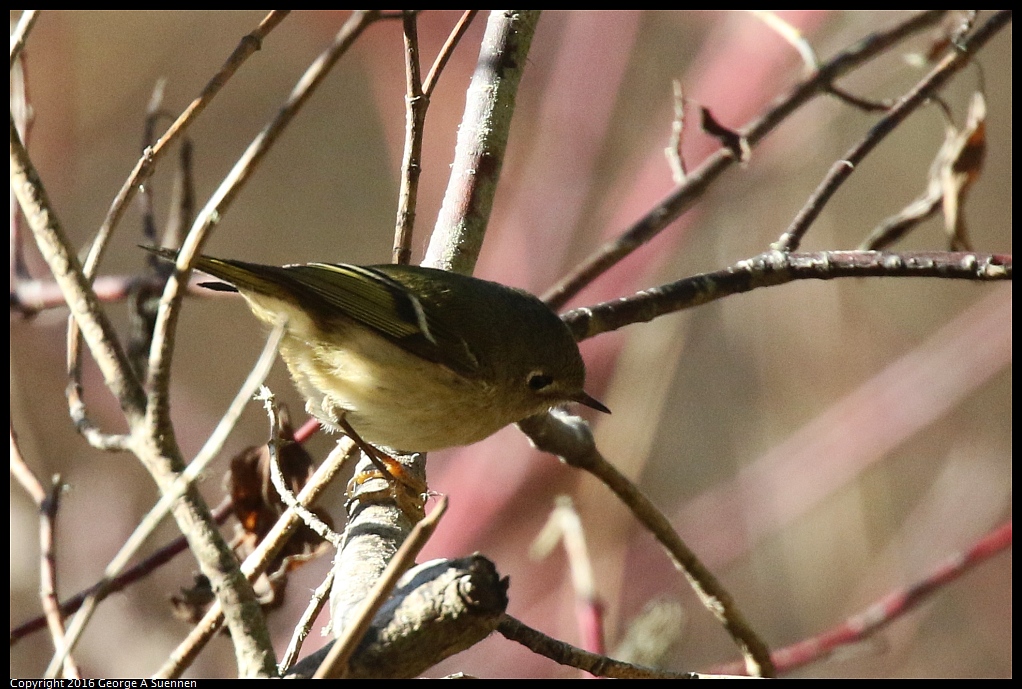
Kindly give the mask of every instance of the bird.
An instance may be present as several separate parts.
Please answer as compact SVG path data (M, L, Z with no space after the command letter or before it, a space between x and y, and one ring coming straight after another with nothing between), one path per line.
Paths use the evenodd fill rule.
M479 442L505 426L564 403L575 402L608 414L610 410L584 390L586 369L577 344L566 324L535 295L494 282L427 267L393 264L362 266L340 263L315 263L273 266L202 255L195 260L194 267L221 282L199 283L209 289L240 292L259 321L284 328L279 351L310 413L329 429L355 432L367 444L395 453L426 452ZM142 247L166 260L176 260L176 252L168 248Z

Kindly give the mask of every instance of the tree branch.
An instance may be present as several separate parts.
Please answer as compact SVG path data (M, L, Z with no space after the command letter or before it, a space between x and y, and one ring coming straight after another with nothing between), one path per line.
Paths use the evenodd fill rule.
M805 253L787 253L772 251L739 262L722 270L697 275L637 293L631 296L567 312L562 316L579 341L635 323L646 322L663 315L708 303L730 295L799 280L825 280L850 277L904 277L956 279L982 281L1012 280L1012 255L941 252L909 252L897 253L862 251L840 251Z
M668 520L642 492L604 458L595 446L591 431L585 421L559 410L547 413L527 418L517 424L537 448L560 457L567 465L588 471L613 491L622 502L665 548L679 570L684 574L704 605L723 625L725 629L742 651L750 674L772 678L775 673L767 646L749 626L730 595L681 539Z
M518 87L540 12L507 10L491 12L477 65L466 98L466 108L459 131L451 177L423 265L472 274L489 219L506 148Z
M843 158L834 163L827 175L807 201L789 227L771 247L776 250L789 252L797 250L803 237L831 197L868 154L918 107L924 103L953 76L970 62L978 50L1010 22L1012 14L1011 10L1003 10L998 12L951 51L934 69L900 100L888 113L872 126L863 139L849 150Z
M558 283L543 295L543 300L555 310L561 308L587 284L655 236L690 208L709 186L737 160L729 150L722 147L687 175L684 183L679 185L660 203L616 238L608 242L591 254ZM827 91L832 82L860 65L881 54L894 44L939 21L946 11L932 10L920 13L885 30L873 33L855 45L841 52L823 64L818 72L795 86L756 120L737 132L752 147L800 107L816 96Z

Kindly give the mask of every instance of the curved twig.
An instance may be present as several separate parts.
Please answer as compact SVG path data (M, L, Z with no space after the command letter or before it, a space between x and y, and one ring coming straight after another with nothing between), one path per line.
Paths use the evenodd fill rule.
M39 16L40 10L25 10L19 18L17 25L11 35L10 42L10 65L9 69L13 69L16 61L24 47L28 35Z

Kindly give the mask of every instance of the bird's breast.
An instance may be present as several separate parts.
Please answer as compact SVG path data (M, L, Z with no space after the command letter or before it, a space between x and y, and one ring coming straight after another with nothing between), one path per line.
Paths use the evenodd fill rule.
M488 436L525 415L507 405L493 385L481 378L469 378L409 352L392 342L363 328L351 328L327 335L293 332L290 328L281 345L281 353L297 386L307 401L308 411L335 430L342 415L367 443L397 451L422 452L473 443Z

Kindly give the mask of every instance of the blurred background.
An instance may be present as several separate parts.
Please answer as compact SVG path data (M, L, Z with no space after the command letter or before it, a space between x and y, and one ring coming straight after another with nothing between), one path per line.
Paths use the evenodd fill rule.
M1012 512L1011 284L909 279L848 279L768 288L602 336L581 345L590 368L589 390L615 413L592 421L603 454L640 484L731 592L755 629L775 648L815 635L927 572L1006 519ZM583 257L648 211L673 187L664 151L672 134L672 79L725 125L740 128L801 77L802 65L791 47L750 13L636 12L545 12L539 24L521 86L504 173L477 275L541 293ZM510 579L510 614L561 640L580 643L570 576L562 552L536 562L527 553L559 494L570 494L582 518L612 650L633 617L651 600L670 600L684 609L684 629L664 664L674 670L704 670L737 657L737 651L654 541L603 486L531 448L513 426L476 446L430 455L430 488L448 495L452 504L425 556L456 557L480 550ZM158 79L167 79L163 108L177 116L264 12L43 12L26 48L29 98L35 117L28 148L74 245L85 247L139 156L146 105ZM214 231L207 253L265 263L320 261L379 263L390 260L404 122L404 75L400 21L372 25L294 121ZM712 187L693 210L578 296L572 306L592 304L760 254L781 234L825 173L878 118L822 96L794 114ZM65 309L50 309L30 319L11 315L11 415L27 460L43 479L58 472L69 485L59 514L58 563L62 598L92 584L157 496L154 484L133 456L99 454L76 434L66 413ZM815 676L1011 676L1012 661L1011 552L980 566L872 639L797 673ZM206 199L346 18L340 12L293 12L191 127L198 204ZM199 449L257 357L265 334L239 299L190 299L183 312L173 370L172 403L178 438L187 456ZM917 197L945 133L940 110L924 106L882 143L833 198L802 244L806 251L855 248L877 223ZM135 677L151 674L189 630L171 615L167 598L192 580L195 561L187 554L104 603L75 655L90 676ZM964 211L977 252L1012 252L1012 35L1010 25L980 55L988 109L986 165ZM457 130L486 17L480 13L440 80L428 110L413 260L420 260L442 199ZM38 613L38 530L35 506L11 482L11 627ZM431 677L458 671L487 677L576 675L496 635L430 671ZM905 56L927 51L936 33L927 30L839 83L865 98L898 98L925 73ZM805 33L823 60L905 14L807 12L782 15ZM330 563L326 556L294 574L284 606L269 617L279 651ZM232 454L267 440L266 416L254 402L201 487L211 504L221 501L223 473ZM133 208L120 226L100 274L137 274L144 265L139 213ZM11 647L11 677L38 676L53 652L44 632ZM122 430L120 412L90 360L85 385L92 418L111 431ZM460 15L437 11L419 16L424 72ZM232 676L235 671L229 640L216 639L186 676ZM982 76L971 65L943 93L959 125ZM939 218L920 226L900 247L941 250L947 243ZM690 171L717 146L690 121L683 148ZM158 219L166 218L174 160L167 156L152 181ZM278 362L268 384L304 420L301 402ZM147 549L150 553L178 533L168 520ZM308 446L318 461L334 439L320 434ZM32 245L27 254L34 277L48 276ZM124 304L107 304L110 315L126 327ZM304 649L321 646L322 616ZM328 506L340 522L343 502L339 489Z

